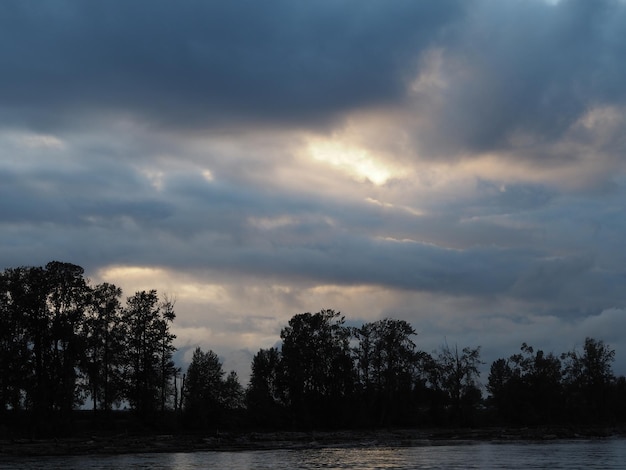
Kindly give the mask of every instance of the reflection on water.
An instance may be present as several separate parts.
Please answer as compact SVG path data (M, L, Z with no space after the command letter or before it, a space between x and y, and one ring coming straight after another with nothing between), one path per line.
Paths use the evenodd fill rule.
M626 469L626 440L620 439L587 441L560 441L545 443L474 443L466 445L438 445L419 447L328 448L324 449L185 453L159 454L136 454L117 456L87 456L32 458L0 458L0 469L28 470L101 470L124 469L189 470L210 468L240 470L267 470L279 468L289 470L328 469L358 469L363 470L386 469L541 469L549 468L577 469Z

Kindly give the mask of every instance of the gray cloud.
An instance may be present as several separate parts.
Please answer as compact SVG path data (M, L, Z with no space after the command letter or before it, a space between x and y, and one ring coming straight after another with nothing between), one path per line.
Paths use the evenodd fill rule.
M420 48L431 42L439 30L459 13L461 2L451 0L433 3L413 2L340 2L324 1L315 3L280 1L265 3L247 1L222 3L189 1L177 4L163 1L116 2L99 5L87 5L77 2L34 6L29 2L3 2L0 24L0 58L5 68L0 81L0 101L6 111L3 120L18 119L24 123L53 127L97 112L128 113L157 124L175 127L217 125L239 121L290 124L324 121L349 109L398 101L404 94L406 64Z
M352 110L402 105L411 81L425 71L419 57L438 47L443 53L444 90L428 87L415 95L415 111L428 117L428 124L411 128L421 156L449 156L472 151L515 150L514 156L540 162L577 157L544 147L561 139L590 108L606 105L623 105L626 92L622 59L626 37L622 27L626 6L618 0L585 1L567 0L551 5L541 0L527 2L480 0L465 2L451 1L439 2L317 2L313 5L283 1L261 4L257 2L188 2L178 5L160 1L89 5L71 1L34 8L29 2L3 2L0 29L0 59L5 66L0 82L0 120L48 129L78 125L88 118L96 120L107 116L130 116L160 126L189 130L237 125L328 126Z
M446 42L442 42L446 85L443 90L427 88L417 96L417 110L430 113L427 129L418 130L419 145L425 154L445 155L487 151L517 150L515 156L536 159L572 158L572 155L553 154L542 148L542 144L557 142L591 108L604 105L625 105L626 87L620 77L626 72L622 61L626 39L622 25L626 16L626 4L616 0L589 2L578 0L565 0L553 5L540 1L512 1L502 2L486 0L472 3L465 21L458 23ZM441 94L445 102L440 104Z

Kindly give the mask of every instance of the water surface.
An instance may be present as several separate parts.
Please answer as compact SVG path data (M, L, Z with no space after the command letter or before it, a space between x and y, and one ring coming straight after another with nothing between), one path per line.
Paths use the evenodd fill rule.
M481 442L462 445L438 445L414 447L387 447L333 448L289 450L142 454L133 454L114 456L32 457L0 458L0 469L27 470L101 470L124 469L185 470L205 469L266 470L351 469L371 470L380 469L619 469L626 469L626 440L614 438L604 440L498 443Z

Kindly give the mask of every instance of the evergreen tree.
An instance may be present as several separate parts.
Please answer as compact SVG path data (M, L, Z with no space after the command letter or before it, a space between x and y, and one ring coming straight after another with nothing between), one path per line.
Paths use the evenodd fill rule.
M222 365L217 355L212 351L203 352L198 346L194 351L191 362L188 367L185 382L185 388L183 392L184 408L187 424L195 428L207 429L211 425L221 424L226 396L226 390Z
M254 424L271 427L279 425L283 419L284 403L284 398L281 393L282 388L280 383L281 377L281 353L276 348L260 349L252 360L250 381L246 393L246 402L250 417Z

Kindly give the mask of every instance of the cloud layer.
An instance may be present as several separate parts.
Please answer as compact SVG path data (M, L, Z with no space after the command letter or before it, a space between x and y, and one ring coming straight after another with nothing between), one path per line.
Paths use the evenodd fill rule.
M134 289L155 288L177 297L179 345L213 348L240 369L255 350L276 343L280 329L293 314L335 307L356 323L389 316L410 320L419 332L418 343L428 350L445 341L484 346L487 361L516 352L522 340L557 353L581 345L586 334L607 340L625 357L626 341L615 333L624 320L625 235L626 73L624 68L626 4L616 0L448 1L186 2L144 1L93 4L70 0L44 4L11 0L0 3L0 260L3 266L43 264L52 259L81 263L95 282L106 280L121 285L129 296ZM626 357L617 366L626 374Z

